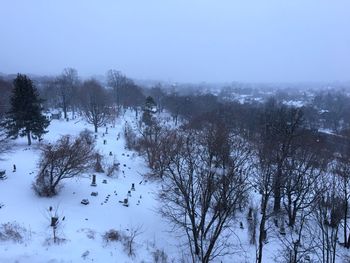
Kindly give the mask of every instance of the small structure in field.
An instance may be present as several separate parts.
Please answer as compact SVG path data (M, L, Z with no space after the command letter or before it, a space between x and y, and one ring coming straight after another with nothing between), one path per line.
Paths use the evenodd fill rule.
M128 207L129 206L128 199L129 198L125 198L123 202L123 206Z
M89 203L89 200L87 199L82 199L81 204L86 205L90 204Z
M3 180L7 179L6 172L6 170L0 170L0 180Z
M92 175L92 179L91 186L92 186L96 187L97 186L96 181L96 175L94 174Z
M61 115L62 115L60 111L56 110L55 110L51 112L50 119L53 120L57 120L61 119Z

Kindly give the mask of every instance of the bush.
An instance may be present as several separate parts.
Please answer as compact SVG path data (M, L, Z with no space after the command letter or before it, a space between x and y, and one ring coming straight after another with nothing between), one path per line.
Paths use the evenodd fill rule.
M96 152L95 157L96 159L94 168L95 172L99 173L103 173L104 171L104 170L101 163L102 162L102 158L103 156L101 154L97 153Z
M9 223L5 223L0 226L0 240L3 241L11 241L15 242L22 243L24 239L26 234L27 234L27 230L23 227L18 224L19 223L13 222L7 222Z
M126 231L128 231L127 233L123 232L118 232L117 230L113 229L112 229L108 231L104 234L103 233L102 238L105 243L116 242L121 242L122 245L125 251L129 257L134 257L136 254L136 240L137 236L141 234L142 227L140 226L136 228L131 228Z
M107 170L106 175L110 177L114 177L118 175L117 174L119 171L119 164L114 160L112 164L107 167Z
M108 231L102 236L103 239L106 243L111 242L116 242L121 240L121 236L120 234L117 230L113 229L112 229Z
M162 250L156 249L152 254L154 263L167 263L168 261L168 257L166 253Z
M32 187L34 191L38 196L49 197L56 195L62 187L63 186L58 186L53 190L51 186L50 185L50 178L47 176L43 176L43 175L41 176L37 176L36 180L35 181L32 185Z
M139 150L138 147L137 136L133 129L129 124L125 124L124 135L126 143L126 145L127 149L132 150Z
M88 229L86 234L87 238L94 240L95 238L96 232L94 230Z
M45 144L42 148L41 158L39 164L40 170L33 185L33 188L38 195L49 197L56 195L61 186L60 187L61 180L77 176L89 170L93 166L96 154L94 149L95 145L92 133L86 130L79 134L79 136L75 138L69 135L63 136L54 144Z

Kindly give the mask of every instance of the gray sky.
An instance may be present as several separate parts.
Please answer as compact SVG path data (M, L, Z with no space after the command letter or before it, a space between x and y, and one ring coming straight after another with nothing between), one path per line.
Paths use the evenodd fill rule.
M261 82L272 81L341 81L350 80L350 0L171 0L37 0L0 0L0 73L14 73L59 74L64 67L75 67L82 76L93 74L103 74L110 68L119 69L132 78L165 80L185 82L205 81L210 82L235 81Z

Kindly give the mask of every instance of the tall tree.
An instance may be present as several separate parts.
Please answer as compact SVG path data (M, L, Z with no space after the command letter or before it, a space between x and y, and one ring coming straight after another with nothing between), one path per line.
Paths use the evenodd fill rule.
M343 214L343 224L344 245L346 248L350 248L350 233L348 236L348 230L349 224L348 220L350 197L350 140L344 140L343 142L344 144L341 150L335 154L335 162L334 166L333 171L338 178L339 184L339 189L338 187L339 194L342 200L344 213Z
M47 133L46 129L49 124L49 122L42 113L42 107L41 105L42 101L39 97L38 92L32 81L25 75L18 74L13 83L14 87L13 93L11 99L11 106L10 111L6 114L6 118L4 122L4 126L6 130L7 137L15 139L19 136L23 137L27 135L28 145L31 145L31 134L39 138L44 134Z
M168 159L168 163L164 173L164 179L160 196L162 201L161 214L178 229L182 230L187 239L193 262L209 263L217 257L230 253L231 245L230 240L232 223L236 212L246 204L248 191L248 177L250 157L250 152L247 144L238 137L228 138L225 131L222 135L223 129L212 132L211 130L197 131L188 130L184 132L179 131L168 144L168 148L164 153ZM225 146L214 144L225 140Z
M68 108L72 104L76 89L78 85L78 75L77 70L76 70L72 68L68 68L64 69L62 74L58 77L57 78L55 82L60 100L65 119L67 118L67 114Z
M107 106L107 98L105 89L95 80L93 79L91 80L85 81L81 89L81 94L80 96L82 104L83 111L87 121L94 125L95 132L97 132L99 127L103 126L109 118L109 110Z
M261 117L261 135L259 139L265 144L265 151L269 151L268 155L277 168L273 178L274 184L273 194L274 198L274 212L279 212L281 208L282 192L283 185L286 177L285 170L286 161L289 156L295 152L295 139L299 136L303 122L303 114L301 109L287 107L276 102L276 100L272 98L265 105L264 111Z
M163 108L163 101L166 95L160 83L153 87L148 90L144 89L147 95L152 96L150 97L154 98L155 102L157 106L157 110L158 112L162 112Z
M118 110L119 108L121 103L120 96L121 88L125 86L128 80L127 79L125 75L124 75L119 71L117 71L112 69L107 72L107 85L113 89L113 93L114 101L116 103Z
M154 112L155 114L156 108L156 104L154 100L151 96L148 96L146 99L145 104L143 109L143 113L142 120L147 126L151 126L153 121L152 120Z

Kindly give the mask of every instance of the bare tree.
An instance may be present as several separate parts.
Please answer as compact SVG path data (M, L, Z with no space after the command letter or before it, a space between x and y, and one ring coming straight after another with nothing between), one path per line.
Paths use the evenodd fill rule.
M107 102L108 102L105 90L96 80L92 79L84 82L81 88L80 95L81 103L84 115L89 123L94 125L95 132L97 132L99 127L103 126L109 118L109 110Z
M153 97L156 103L157 108L157 112L162 112L164 107L163 102L164 99L166 94L165 93L163 89L161 84L159 82L158 84L148 90L145 90L145 91L149 96Z
M284 234L277 233L278 238L281 243L282 247L281 251L278 252L278 262L295 263L302 263L310 261L312 255L317 247L317 243L313 237L315 233L312 233L312 227L311 227L314 223L312 216L312 212L315 207L311 209L301 209L300 214L297 219L296 226L295 228L291 229Z
M282 188L283 192L283 206L287 214L290 227L294 227L298 214L302 211L306 211L309 207L313 207L322 193L323 189L318 188L318 182L325 168L324 162L316 151L317 147L313 144L299 147L291 156L286 158L285 166L285 182ZM306 144L306 138L304 137L303 143Z
M124 236L124 245L123 243L125 250L126 250L129 257L134 257L136 253L136 252L135 246L136 238L143 233L142 225L140 225L136 227L131 227L128 229L127 230L128 232L129 233Z
M312 238L314 234L312 228L315 224L315 220L313 214L319 206L323 194L325 190L322 183L327 166L327 159L323 158L318 152L324 145L319 142L312 133L306 132L296 141L300 140L292 154L286 158L284 175L286 175L285 182L283 186L283 207L288 219L288 229L279 229L278 237L281 242L283 249L282 254L283 262L294 263L303 262L311 257L317 247L316 239ZM282 216L282 222L284 222L284 216Z
M127 78L125 85L121 86L119 90L120 97L120 101L121 105L125 108L131 108L135 110L137 116L137 108L143 106L145 99L142 89L131 80Z
M139 121L137 128L138 137L136 143L136 147L139 152L143 155L149 166L152 170L154 175L162 178L165 170L167 156L166 151L168 150L167 145L172 136L169 127L167 127L165 123L162 123L160 119L152 118L151 122L147 124L141 121Z
M259 226L259 234L257 251L256 258L256 263L261 263L263 258L263 249L265 242L267 238L267 232L266 225L268 221L272 214L268 206L273 193L274 186L273 181L273 176L275 172L275 166L271 163L269 158L265 155L268 154L261 149L260 148L257 158L258 158L257 167L255 168L256 174L253 180L254 187L258 190L261 195L261 203L260 212L261 214Z
M108 86L112 88L113 90L113 95L115 104L116 103L118 111L120 109L121 101L120 95L122 87L124 87L128 81L125 75L124 75L119 71L112 69L107 72L107 80Z
M339 187L339 182L337 177L331 173L327 173L323 178L319 180L319 187L323 190L323 194L316 204L313 210L311 222L309 225L310 228L309 233L309 239L314 240L315 242L314 256L318 258L317 262L326 263L335 263L337 257L338 235L341 222L343 216L343 204L338 191Z
M125 108L130 107L134 109L137 115L138 114L137 107L141 107L144 102L145 97L142 90L139 86L135 84L133 80L128 78L119 71L113 70L109 70L107 73L107 83L108 87L112 88L112 93L113 101L116 105L118 115L119 114L120 108L123 107Z
M168 152L169 160L165 175L160 198L162 203L161 214L182 231L187 238L193 262L199 262L207 263L219 256L232 252L232 248L228 236L232 234L230 230L235 212L246 204L248 191L248 162L250 155L247 145L237 137L231 138L227 142L230 146L229 156L225 165L215 156L202 139L206 137L205 133L201 132L188 130L173 137L173 141L168 145L172 145Z
M284 168L287 157L290 155L293 148L293 144L295 140L299 135L301 126L303 121L303 115L301 109L291 108L278 104L273 98L267 102L261 119L262 129L259 139L268 144L269 155L268 155L271 160L276 166L276 171L274 175L274 188L273 192L274 202L274 211L279 212L281 208L282 192L284 181L286 177L284 173Z
M62 102L61 104L62 99L59 90L58 81L58 77L54 77L46 80L42 83L42 88L40 92L40 95L44 100L43 104L45 109L56 108L62 108Z
M52 231L53 239L54 243L58 243L62 241L64 241L64 239L58 237L57 233L59 229L61 229L63 224L62 224L65 220L65 216L60 215L59 211L59 207L54 207L50 206L47 210L47 218L50 224L51 229L52 227Z
M342 152L338 152L336 155L334 168L334 172L338 177L339 183L339 187L344 206L343 208L344 212L343 225L343 231L344 245L346 248L350 248L350 232L348 236L348 216L349 212L350 190L350 142L347 142L347 146Z
M57 88L58 94L60 98L62 109L64 113L64 118L66 119L67 118L67 114L68 108L72 104L78 85L78 75L77 70L76 70L72 68L65 68L62 74L56 78L55 83Z
M250 244L255 246L256 244L257 231L257 227L259 222L258 213L258 208L256 207L250 206L252 207L249 207L247 219L248 227L249 242Z
M41 158L39 164L40 169L35 182L33 185L34 190L40 195L49 197L57 194L58 187L63 179L71 178L77 176L91 168L93 166L95 158L95 152L94 148L95 144L91 134L86 130L82 132L75 139L68 135L62 137L54 144L45 144L42 148Z

